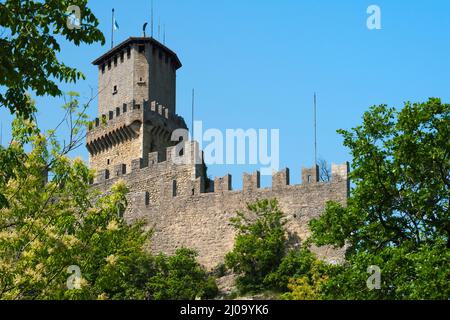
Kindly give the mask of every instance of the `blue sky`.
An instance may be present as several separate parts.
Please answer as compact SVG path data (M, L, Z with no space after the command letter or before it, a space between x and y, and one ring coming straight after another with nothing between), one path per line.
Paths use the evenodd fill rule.
M423 101L431 97L441 97L444 102L450 102L450 0L421 1L374 1L265 0L221 1L187 0L154 0L155 21L166 25L166 44L177 53L183 64L177 79L177 112L190 123L191 89L196 88L196 120L202 120L204 128L218 128L224 132L228 128L253 128L280 129L280 166L291 168L291 182L299 183L301 166L311 166L313 162L313 116L312 101L314 92L318 93L318 152L320 157L335 163L352 160L335 130L342 128L348 129L359 124L363 112L375 104L402 105L403 101ZM140 36L143 23L150 20L150 0L120 0L90 1L90 6L100 21L100 27L107 39L103 47L99 44L76 47L63 41L59 57L66 63L77 68L88 77L74 85L61 85L65 91L78 91L87 99L92 88L97 89L97 69L89 63L110 48L111 10L114 6L120 28L115 34L116 44L131 36ZM47 129L54 127L63 115L59 107L64 101L60 98L38 98L38 120L41 127ZM256 170L256 166L238 166L217 165L208 167L211 177L233 173L233 187L240 187L242 173ZM382 30L370 30L366 28L367 6L375 4L381 8ZM11 118L6 110L0 110L0 117L3 127L3 145L9 138L9 123ZM74 153L88 160L87 151L82 147ZM96 102L88 111L93 118L96 114ZM270 177L263 177L262 186L270 185Z

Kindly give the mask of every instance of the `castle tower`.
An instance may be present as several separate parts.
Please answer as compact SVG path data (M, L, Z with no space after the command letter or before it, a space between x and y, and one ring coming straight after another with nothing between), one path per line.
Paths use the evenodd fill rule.
M88 132L86 146L90 154L90 166L105 177L125 174L131 167L131 160L140 158L148 162L148 153L158 151L164 156L166 148L175 144L171 139L171 135L174 130L180 128L187 128L184 119L176 114L176 71L181 67L181 63L176 54L164 45L152 38L146 37L131 37L104 54L92 63L97 66L99 71L98 102L98 116Z

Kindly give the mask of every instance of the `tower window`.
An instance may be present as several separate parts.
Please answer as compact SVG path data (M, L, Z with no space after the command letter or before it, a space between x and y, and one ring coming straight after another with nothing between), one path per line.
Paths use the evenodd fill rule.
M127 49L127 58L128 60L131 56L131 49L129 46Z
M172 185L172 196L175 197L177 196L177 181L175 180L173 180Z
M120 116L120 109L118 106L116 109L116 117Z
M103 74L105 71L105 64L102 64L101 69Z
M117 66L117 56L115 56L114 59L114 66Z
M124 54L123 50L120 54L120 58L121 64L124 60Z
M139 45L138 48L138 52L140 53L144 53L145 51L145 45Z
M127 104L123 104L123 113L126 113L127 111Z
M109 114L109 120L112 120L114 116L114 115L113 111L110 111Z
M113 88L113 95L116 94L117 94L117 86L116 84Z
M108 61L108 70L112 69L111 68L111 61Z
M308 175L307 179L309 184L310 183L312 182L312 176L310 175Z
M110 159L107 159L107 165L110 165Z
M123 175L126 174L127 170L126 168L126 164L122 164L122 169L121 167L122 171L121 169Z

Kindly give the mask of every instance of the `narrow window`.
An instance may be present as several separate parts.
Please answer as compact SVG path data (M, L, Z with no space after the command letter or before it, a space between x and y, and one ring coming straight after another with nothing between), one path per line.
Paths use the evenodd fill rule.
M123 50L120 54L120 62L123 63L124 61L124 54Z
M145 45L139 45L138 48L139 53L144 53L145 51Z
M131 56L131 49L129 46L127 49L127 58L128 60Z
M123 113L126 113L127 111L127 104L123 104Z
M118 106L116 109L116 117L120 116L120 109Z
M111 61L108 61L108 70L112 69L111 68Z
M109 179L110 178L110 174L109 170L105 170L105 179Z
M105 71L105 64L102 64L102 65L101 69L103 74Z
M146 192L145 195L145 204L147 207L150 203L150 197L149 192Z
M177 196L177 184L176 180L173 180L172 187L172 196L175 197Z
M308 175L307 180L308 178L308 183L311 183L312 181L312 176L310 175Z
M113 88L113 95L116 94L117 94L117 86L116 84Z
M125 175L127 171L126 164L122 164L122 170L121 170L123 175Z
M109 120L112 120L114 116L114 115L113 111L109 111Z
M107 159L107 165L110 165L110 159Z
M114 59L114 65L116 68L117 64L117 56L115 56Z

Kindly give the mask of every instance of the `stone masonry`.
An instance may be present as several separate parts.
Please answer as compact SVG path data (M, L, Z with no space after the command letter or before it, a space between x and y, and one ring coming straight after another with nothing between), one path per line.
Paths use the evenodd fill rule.
M90 166L98 172L93 187L107 193L113 184L121 179L125 181L131 191L128 196L129 206L124 216L130 222L140 219L145 220L148 227L154 230L150 248L155 252L173 253L177 248L188 247L198 251L200 262L210 269L222 263L225 254L233 248L235 232L229 221L237 212L246 210L246 204L261 199L277 198L285 214L291 243L297 245L309 235L308 221L322 213L327 201L333 200L345 204L349 193L348 164L332 165L332 179L328 182L318 182L318 167L302 168L301 172L294 172L302 177L302 184L290 186L290 169L285 169L272 175L272 188L260 188L260 173L244 174L242 190L232 190L231 175L212 180L208 179L197 143L190 141L183 142L183 153L170 138L173 131L179 128L187 128L184 120L175 113L175 88L176 70L182 66L176 54L152 38L129 38L93 62L99 67L99 117L94 122L87 135L87 147L90 154ZM343 254L326 247L313 249L321 257L328 260L339 260Z

